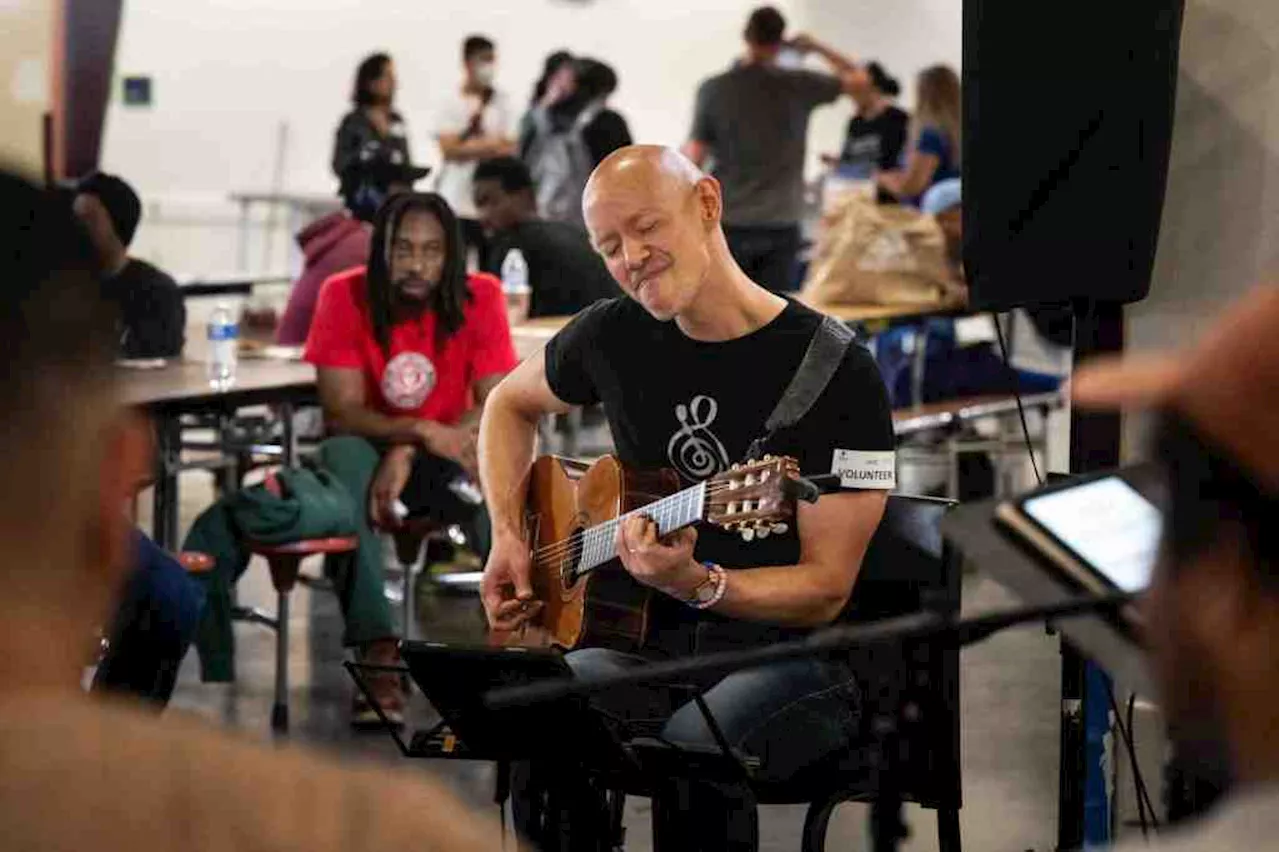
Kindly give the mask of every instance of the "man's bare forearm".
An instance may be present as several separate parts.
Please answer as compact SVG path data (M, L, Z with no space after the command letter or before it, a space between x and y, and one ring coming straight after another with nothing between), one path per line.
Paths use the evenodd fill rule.
M405 417L389 417L368 408L351 406L342 410L326 410L326 421L331 431L342 434L353 435L377 441L387 441L397 443L422 443L421 421Z
M847 600L854 580L836 579L821 565L802 563L796 565L768 566L730 571L725 596L714 608L717 613L739 619L796 627L814 627L829 623L836 617Z
M508 399L503 387L499 386L486 401L479 431L479 454L481 478L494 534L522 534L522 518L525 502L526 475L533 460L538 420L519 411Z
M857 67L855 59L851 56L847 55L820 41L813 39L811 43L813 51L817 53L836 71L843 74L853 70Z

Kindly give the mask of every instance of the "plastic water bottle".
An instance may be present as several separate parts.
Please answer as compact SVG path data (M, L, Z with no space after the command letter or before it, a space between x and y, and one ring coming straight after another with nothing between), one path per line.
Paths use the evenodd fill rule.
M531 289L528 282L528 271L527 262L518 248L511 248L505 256L501 268L502 285L507 305L509 323L515 324L524 320L528 311Z
M212 387L219 390L227 389L235 382L238 357L238 326L237 319L229 304L224 302L217 305L209 321L207 328L207 376Z

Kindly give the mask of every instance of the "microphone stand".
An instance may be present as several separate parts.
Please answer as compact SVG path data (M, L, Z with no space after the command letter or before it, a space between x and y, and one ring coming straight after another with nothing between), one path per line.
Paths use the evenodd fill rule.
M927 639L963 647L983 640L1004 629L1026 623L1094 613L1114 612L1136 599L1128 592L1101 596L1078 596L1052 604L1015 607L965 619L926 611L864 624L839 625L821 629L802 639L762 647L688 657L591 677L555 679L522 686L497 688L486 694L485 703L494 710L558 700L571 696L586 696L621 686L671 682L694 675L727 674L736 670L879 644L892 644Z
M863 624L834 626L820 630L801 640L752 649L696 656L588 678L567 678L493 690L485 695L485 703L493 709L505 708L589 695L617 687L677 681L691 675L726 674L744 668L884 644L906 645L913 642L926 641L959 648L979 642L1011 626L1084 614L1113 612L1134 601L1134 594L1073 597L1054 604L1016 607L969 618L925 612ZM871 805L870 828L873 852L895 852L908 834L901 812L902 799L898 779L898 751L901 745L898 716L900 700L895 700L892 714L880 713L871 722L876 741L873 756L877 793ZM707 709L702 706L711 730L718 730ZM892 687L895 694L901 691L900 672Z

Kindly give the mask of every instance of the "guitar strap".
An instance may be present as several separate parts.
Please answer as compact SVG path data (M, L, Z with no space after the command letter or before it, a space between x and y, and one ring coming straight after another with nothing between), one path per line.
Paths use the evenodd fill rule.
M811 339L800 366L765 423L765 433L757 438L749 445L744 461L761 458L766 445L777 431L794 425L808 412L830 382L849 348L855 341L855 333L843 323L829 316L825 316Z

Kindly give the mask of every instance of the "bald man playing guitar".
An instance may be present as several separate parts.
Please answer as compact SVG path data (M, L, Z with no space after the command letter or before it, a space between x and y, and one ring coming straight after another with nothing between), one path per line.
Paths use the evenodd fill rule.
M537 425L543 416L598 402L607 416L620 462L629 471L674 470L684 487L723 475L767 432L765 422L797 371L824 317L753 283L734 262L723 234L721 187L676 151L652 145L619 149L599 165L583 193L583 209L591 240L625 295L593 305L503 380L488 398L480 429L479 464L495 533L481 592L491 628L512 633L538 623L546 604L534 594L526 507ZM601 647L575 649L565 657L578 674L611 671L659 658L790 638L838 619L847 605L863 558L893 485L893 435L889 403L874 362L862 346L847 346L828 384L799 421L767 434L766 453L795 458L802 473L839 473L846 484L870 482L875 488L849 488L799 507L785 531L754 542L712 526L669 531L641 510L616 523L616 556L627 575L654 592L643 645L623 651ZM784 663L695 684L733 746L762 760L758 777L779 782L849 743L859 711L859 679L843 661L813 660ZM756 809L746 788L699 783L655 797L655 849L755 849ZM629 720L665 721L661 735L672 741L715 747L715 741L687 692L655 687L606 697L606 709ZM524 832L538 839L536 809L525 808ZM534 791L570 780L541 778L532 782Z

